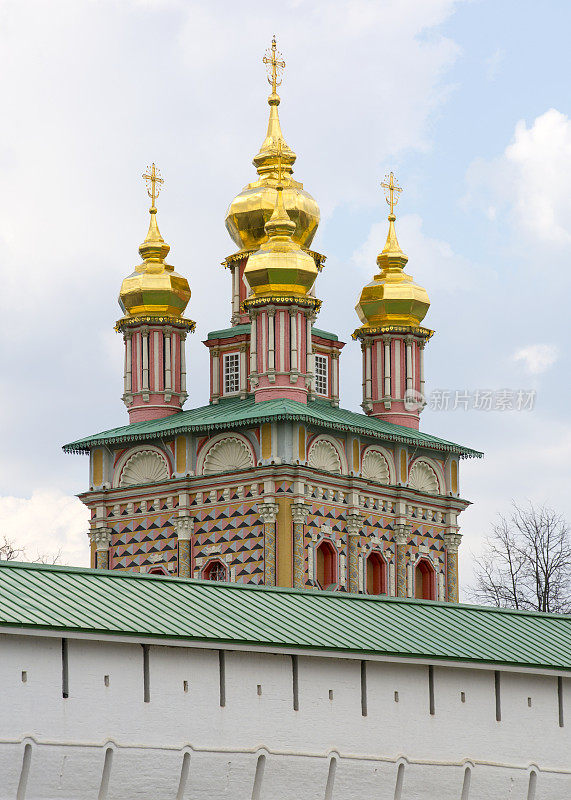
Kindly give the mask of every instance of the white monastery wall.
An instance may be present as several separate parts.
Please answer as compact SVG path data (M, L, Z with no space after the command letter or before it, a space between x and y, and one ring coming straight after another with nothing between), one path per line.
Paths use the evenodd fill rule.
M569 800L571 796L571 677L561 680L563 717L561 720L557 675L451 666L367 659L364 668L360 659L237 650L222 652L189 646L170 646L68 637L66 659L59 637L8 634L0 636L0 800L133 800L137 798L185 800L354 800Z

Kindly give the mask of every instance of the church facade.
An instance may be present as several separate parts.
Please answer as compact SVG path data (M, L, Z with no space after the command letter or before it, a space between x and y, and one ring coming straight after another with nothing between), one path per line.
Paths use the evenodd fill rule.
M223 261L230 278L231 326L209 333L205 341L210 357L210 404L183 411L187 394L186 338L196 324L184 316L191 294L187 280L165 261L169 250L158 228L156 200L162 180L154 164L145 175L151 200L149 233L139 250L142 261L122 283L119 300L123 314L116 327L125 342L124 397L130 424L72 442L64 450L90 454L89 489L80 496L91 512L90 535L93 567L247 583L458 602L459 513L469 504L460 494L459 462L482 454L418 430L424 391L424 349L433 332L422 324L429 307L428 293L403 271L408 261L397 240L395 206L400 191L391 172L384 185L390 210L387 241L377 260L378 272L361 293L356 309L359 321L351 346L360 346L363 354L363 414L340 408L340 356L344 345L335 334L316 327L320 305L315 286L326 257L310 249L319 223L318 204L292 175L296 156L283 137L278 112L280 74L284 65L274 43L266 58L271 87L267 136L253 162L257 175L230 204L225 225L238 250Z

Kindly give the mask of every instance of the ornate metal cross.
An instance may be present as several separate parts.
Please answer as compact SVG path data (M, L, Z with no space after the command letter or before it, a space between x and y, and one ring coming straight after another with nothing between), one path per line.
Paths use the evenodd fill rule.
M266 66L268 74L268 81L272 87L272 93L275 94L278 86L280 85L282 81L281 76L286 65L281 53L277 49L276 39L274 35L272 39L271 49L267 50L265 55L263 58L263 62Z
M402 193L402 188L396 183L393 172L390 172L389 175L385 176L385 181L381 183L381 187L385 190L387 203L390 209L390 214L393 215L394 209L398 202L398 194Z
M147 168L147 172L142 175L146 182L147 190L148 194L152 201L152 207L155 208L155 201L159 194L164 181L159 170L155 166L154 161L151 166Z

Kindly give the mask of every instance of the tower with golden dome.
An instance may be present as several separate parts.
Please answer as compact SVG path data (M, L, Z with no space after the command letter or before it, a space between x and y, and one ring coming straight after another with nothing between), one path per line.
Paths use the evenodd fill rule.
M419 415L423 408L425 387L424 372L424 346L434 332L421 325L430 305L427 292L404 271L409 258L401 251L395 228L395 209L401 188L396 184L392 171L381 185L386 190L389 209L389 228L385 246L377 258L379 271L363 289L355 309L362 323L352 336L361 342L363 357L363 396L362 407L366 414L397 424L419 429Z
M116 326L125 338L125 399L131 424L79 439L63 449L90 454L89 489L80 496L91 512L90 537L93 566L191 578L451 601L458 601L458 516L468 503L460 495L459 460L481 453L417 430L424 384L422 352L432 332L421 325L430 304L425 290L404 271L407 261L396 237L394 210L399 190L391 173L385 183L390 209L387 241L378 258L379 272L361 293L357 307L361 325L353 335L363 346L363 414L339 407L339 356L344 345L334 333L317 328L317 281L325 259L311 248L320 218L317 203L293 176L294 152L285 141L280 125L278 88L285 64L274 40L264 59L270 83L268 131L254 162L257 175L231 202L225 224L238 250L223 261L231 276L231 318L229 327L209 332L204 340L210 354L210 396L208 405L182 409L186 397L184 339L195 324L183 316L190 294L189 283L164 261L169 250L157 228L155 200L161 179L153 165L146 175L151 201L149 234L140 248L142 262L122 284L120 301L124 314Z
M179 411L187 398L186 384L185 343L187 333L194 330L195 323L183 316L191 295L187 279L176 272L165 260L170 250L158 228L156 202L163 180L154 162L144 175L151 203L148 234L139 249L142 261L122 283L119 296L119 303L124 315L116 324L116 330L122 333L125 346L124 390L123 399L128 410L130 421L135 422L163 418Z

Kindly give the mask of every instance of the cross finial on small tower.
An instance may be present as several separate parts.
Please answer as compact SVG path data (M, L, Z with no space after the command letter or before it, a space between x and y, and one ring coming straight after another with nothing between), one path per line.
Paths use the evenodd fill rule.
M155 200L157 199L163 184L164 180L161 175L160 170L156 169L154 161L151 166L147 168L147 172L142 175L142 176L146 182L147 190L149 196L152 202L152 208L155 209Z
M402 193L402 188L398 186L397 182L395 181L393 172L390 172L385 178L384 182L381 183L381 187L385 190L387 204L389 205L390 213L389 219L394 216L394 209L398 202L398 194Z
M274 34L272 41L271 48L267 50L265 55L263 58L263 62L266 66L268 74L268 81L272 87L272 94L276 94L277 87L281 84L282 80L281 76L286 65L282 55L277 49L276 38Z

